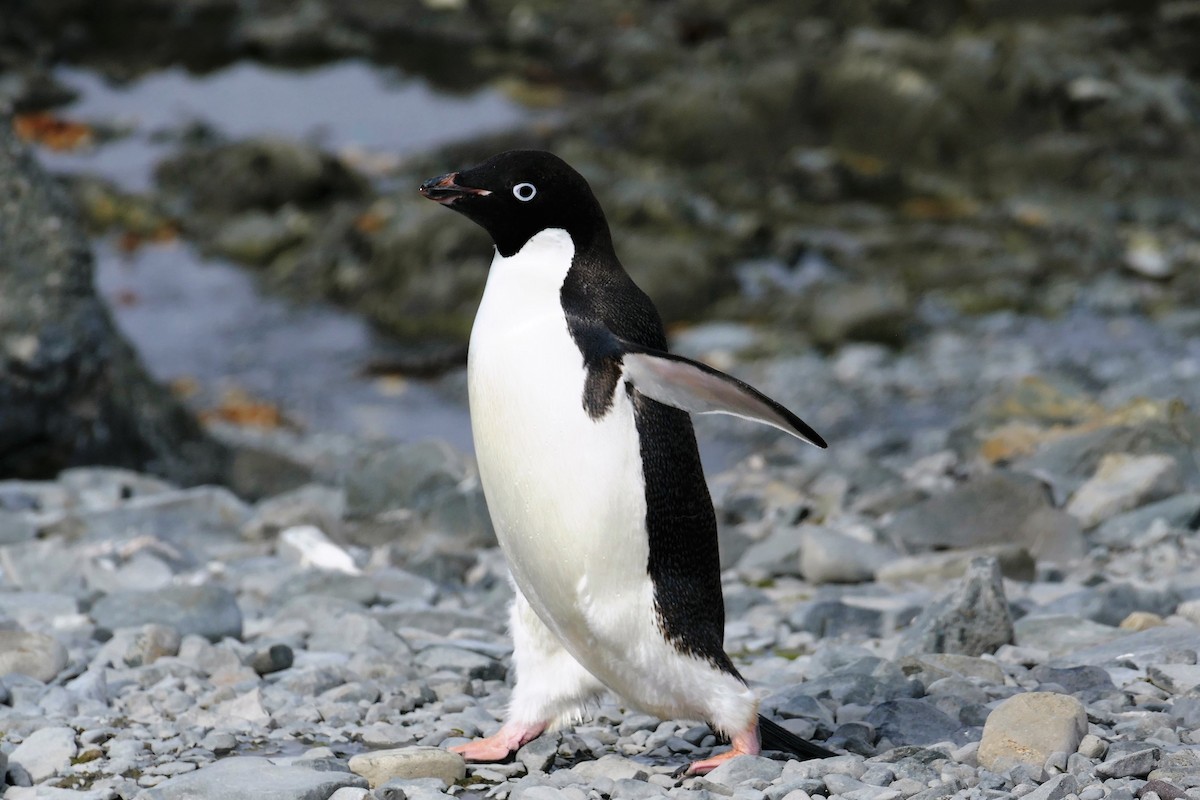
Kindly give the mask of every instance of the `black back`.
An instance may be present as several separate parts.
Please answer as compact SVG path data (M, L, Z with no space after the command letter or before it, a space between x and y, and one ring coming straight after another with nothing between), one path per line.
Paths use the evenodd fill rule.
M582 176L554 155L536 151L508 151L468 170L435 181L489 192L458 197L450 206L488 229L501 255L512 256L535 234L549 228L564 228L571 236L576 251L560 294L570 333L582 354L587 374L581 405L592 418L600 419L610 411L620 380L621 340L664 352L668 348L662 322L651 300L630 278L617 258L603 211ZM691 419L687 413L646 398L630 388L643 466L649 551L647 570L653 584L658 624L665 637L682 652L699 657L732 674L739 675L723 648L724 615L715 514L703 472ZM535 186L534 196L523 200L518 189L525 183Z

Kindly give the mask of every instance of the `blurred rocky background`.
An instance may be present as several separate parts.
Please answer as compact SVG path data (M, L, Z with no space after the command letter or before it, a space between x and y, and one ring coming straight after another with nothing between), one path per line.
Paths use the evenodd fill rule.
M595 724L530 744L513 764L470 768L425 747L492 730L507 697L506 581L472 460L462 369L467 335L491 255L484 233L416 195L420 181L514 146L552 148L586 174L609 214L621 258L669 320L673 348L749 379L807 419L832 445L821 452L732 419L697 419L721 527L730 653L788 727L849 754L808 766L756 763L681 787L750 798L989 798L1199 798L1200 415L1200 2L1142 0L656 0L578 3L504 0L8 0L0 5L0 771L12 797L298 797L390 797L655 797L677 791L669 772L717 744L707 726L656 720L607 702ZM1018 746L1030 724L1049 731L1043 747Z
M581 170L595 186L614 226L621 256L687 345L725 362L819 352L886 361L936 342L962 320L1077 320L1066 333L1119 316L1189 336L1198 326L1193 307L1200 292L1198 90L1200 8L1189 2L761 2L552 3L461 1L247 3L230 0L68 2L6 3L0 34L0 95L13 108L15 129L65 183L98 250L100 291L155 373L210 418L249 420L282 420L361 435L410 438L415 428L469 449L457 418L422 413L462 402L458 384L410 382L457 369L490 256L485 236L414 194L420 180L515 145L553 148ZM833 394L788 386L800 409L836 441L864 427ZM963 383L968 397L930 396L952 418L976 403L979 386ZM1096 388L1092 375L1056 375L1086 393ZM321 315L319 301L352 311L353 317ZM857 343L883 344L886 350L842 350Z

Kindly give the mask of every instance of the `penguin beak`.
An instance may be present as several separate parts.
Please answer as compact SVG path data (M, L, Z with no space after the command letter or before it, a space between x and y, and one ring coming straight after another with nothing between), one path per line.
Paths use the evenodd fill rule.
M419 191L426 198L444 205L450 205L461 198L469 195L484 196L491 194L490 190L461 186L457 182L460 173L449 173L426 181L421 185Z

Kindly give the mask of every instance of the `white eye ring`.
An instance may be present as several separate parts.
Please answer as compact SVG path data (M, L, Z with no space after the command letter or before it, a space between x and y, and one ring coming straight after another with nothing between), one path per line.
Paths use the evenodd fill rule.
M513 187L513 195L519 200L523 202L527 202L533 199L537 193L536 187L530 183L527 182L518 184Z

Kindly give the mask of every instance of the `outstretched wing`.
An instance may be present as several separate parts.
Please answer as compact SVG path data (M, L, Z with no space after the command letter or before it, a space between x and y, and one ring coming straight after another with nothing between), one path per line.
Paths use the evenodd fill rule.
M827 447L826 442L811 427L790 411L745 382L702 363L677 355L647 348L622 340L624 376L639 393L656 401L692 413L724 413L769 425L821 448Z

